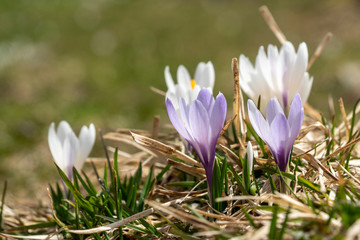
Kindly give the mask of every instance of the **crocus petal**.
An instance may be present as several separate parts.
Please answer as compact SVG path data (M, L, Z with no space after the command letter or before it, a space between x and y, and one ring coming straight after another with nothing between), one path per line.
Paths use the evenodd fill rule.
M250 98L248 101L248 113L250 121L256 133L263 139L265 143L269 140L269 134L270 130L269 129L269 125L260 112L256 107L254 103Z
M273 120L278 113L284 113L282 108L280 104L276 98L271 98L273 99L270 99L267 105L266 114L266 118L269 124L271 124Z
M62 169L67 175L71 180L72 177L72 169L74 165L76 158L76 154L77 148L76 150L77 141L76 137L72 134L71 134L67 136L64 141L63 156L63 162L66 168Z
M177 113L172 103L168 98L166 101L166 106L169 118L171 122L180 135L187 140L191 139L185 127L184 122L182 122Z
M166 66L164 71L165 81L168 89L172 91L175 89L175 85L172 77L170 73L170 69L169 66Z
M179 107L178 98L175 92L171 92L169 91L166 93L165 100L169 99L172 103L174 108L175 108L176 111L178 111Z
M206 110L199 100L195 100L190 106L189 111L189 124L190 126L189 131L194 139L189 143L192 145L204 166L205 170L208 170L209 162L214 160L210 158L210 154L209 145L208 138L209 140L208 134L210 134L209 125L209 116Z
M211 89L211 91L214 87L215 81L215 72L214 67L211 61L210 60L207 64L207 68L209 81L207 82L209 82L208 86L203 86L206 87L207 87Z
M83 126L80 132L79 137L79 151L77 155L77 158L75 162L75 168L79 171L81 170L86 159L90 153L92 149L95 142L96 134L96 132L94 124L90 124L89 128L85 126Z
M179 85L186 89L191 89L191 78L189 73L187 69L182 65L181 64L178 68L177 73L177 80Z
M202 88L201 89L200 85L195 85L195 87L191 90L189 90L190 100L186 103L190 103L197 99L198 96Z
M270 135L274 137L273 138L269 144L269 147L281 171L285 171L287 165L288 159L288 155L291 149L291 147L293 143L289 143L288 141L289 137L289 126L286 118L284 114L278 113L280 114L277 114L272 123L270 127Z
M312 86L313 81L313 77L309 78L309 74L307 73L305 73L305 74L302 81L300 87L299 85L298 93L299 93L301 98L304 103L306 102L310 94L310 93ZM295 89L294 90L295 92Z
M299 45L298 52L296 56L296 60L294 64L294 69L292 75L292 82L297 82L297 83L301 81L308 64L308 50L306 44L304 42Z
M74 131L72 129L68 122L63 120L64 121L61 121L58 127L57 134L60 141L61 142L63 143L65 140L66 136L72 132Z
M189 112L189 116L190 130L192 134L193 137L199 142L201 142L205 144L208 144L208 138L210 122L209 115L205 108L201 103L199 100L195 100L190 106Z
M208 63L200 62L197 67L195 73L194 78L196 82L196 84L200 85L202 87L209 88L213 89L215 80L215 73L213 65L210 61Z
M210 121L212 136L212 141L216 140L215 141L215 144L224 125L225 120L227 111L227 105L226 100L223 94L219 93L216 98L212 111L210 113Z
M55 124L54 122L49 126L48 139L49 147L52 155L57 165L62 169L64 169L63 158L62 153L63 155L63 147L61 142L56 134L55 129Z
M259 71L259 75L271 86L272 86L270 76L271 76L271 72L270 65L266 56L263 46L262 45L259 49L258 56L257 54L256 61L256 67Z
M275 149L278 149L286 143L289 138L289 136L290 128L287 120L284 114L280 113L278 113L275 117L270 126L270 134L272 137L272 144Z
M195 82L196 80L196 84L198 84L204 87L208 84L208 76L204 76L207 75L206 68L206 64L203 62L199 62L197 66L195 71L194 78Z
M301 99L298 93L294 98L291 105L288 120L290 128L290 139L292 142L295 141L296 138L301 128L303 120L304 112L304 108L303 110Z
M214 102L215 102L211 92L206 88L202 88L204 89L201 89L198 95L197 100L199 100L205 108L207 111L211 111L209 110L212 109Z

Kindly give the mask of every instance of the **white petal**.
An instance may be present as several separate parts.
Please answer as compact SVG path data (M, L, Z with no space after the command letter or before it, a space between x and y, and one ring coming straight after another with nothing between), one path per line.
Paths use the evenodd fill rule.
M282 79L284 71L284 66L282 62L280 60L278 48L275 46L270 44L268 47L268 60L270 65L271 71L271 79L273 86L274 84L274 89L282 89L283 85ZM270 97L274 97L274 94L273 96Z
M182 65L181 64L178 68L177 73L177 80L179 85L186 89L191 89L191 78L189 73L187 69Z
M261 113L256 107L253 101L249 99L248 102L248 115L251 123L255 131L258 135L266 143L268 142L270 137L269 135L270 131L268 122L266 121L265 120Z
M62 161L64 165L64 169L62 169L67 175L70 179L70 176L72 176L72 169L74 165L76 158L76 154L77 150L78 142L75 135L74 134L70 134L65 138L64 143L63 159Z
M241 88L246 94L248 96L252 99L254 100L257 97L255 92L251 85L253 81L257 81L257 79L253 79L252 76L253 71L254 73L254 69L251 63L248 58L243 55L241 55L239 59L239 70L240 84Z
M76 159L75 164L76 169L79 171L81 170L84 163L86 159L89 155L93 147L95 140L96 136L96 132L94 124L90 124L89 129L85 126L83 126L80 132L79 137L79 148Z
M166 66L164 72L165 79L168 90L173 91L175 90L175 85L172 77L170 73L170 69L169 66Z
M308 62L308 53L307 48L305 43L301 43L299 47L298 53L296 57L291 75L291 77L289 87L289 92L296 93L302 83L304 75L305 74ZM289 104L291 100L290 98L288 104Z
M73 132L72 128L71 127L67 121L63 120L64 121L61 121L58 127L57 131L57 135L59 139L62 144L64 143L66 137L72 132Z
M305 73L305 74L302 81L301 80L301 85L299 87L298 92L300 95L303 103L306 103L310 94L312 86L313 81L313 77L312 76L309 80L309 77L308 73Z
M206 64L203 62L201 62L197 65L194 76L194 80L196 81L196 84L200 85L202 87L206 87L206 86L208 83L208 77L206 75L207 73L205 72Z
M189 90L190 96L190 100L187 102L190 103L197 99L198 96L201 89L202 88L198 85L196 85L190 92Z
M191 101L191 92L192 90L188 88L184 88L183 86L179 85L177 85L176 88L176 97L178 102L181 99L179 98L183 98L188 105Z
M269 85L272 89L273 88L275 87L271 85L275 84L271 81L271 74L269 62L265 53L263 46L261 46L259 50L258 54L256 58L256 68L258 71L259 76L265 80Z
M196 82L196 84L200 85L201 88L205 87L208 88L213 89L215 81L215 73L213 65L210 61L208 63L200 62L197 67L195 73L194 78Z
M49 147L52 155L55 161L55 162L59 167L59 168L63 170L64 169L63 156L63 147L61 142L56 134L55 129L55 124L54 122L49 126L48 138Z
M165 102L167 98L168 99L172 102L173 106L177 112L179 108L178 98L176 94L176 92L171 92L169 91L166 93Z

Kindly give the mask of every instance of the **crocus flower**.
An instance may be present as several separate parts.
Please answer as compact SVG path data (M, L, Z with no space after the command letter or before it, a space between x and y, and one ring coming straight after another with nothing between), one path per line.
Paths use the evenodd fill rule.
M299 46L297 53L291 42L285 42L279 52L277 47L269 44L266 55L263 45L260 48L256 59L255 68L251 63L248 58L241 54L239 61L240 81L241 89L256 103L261 95L261 103L260 110L265 114L266 104L274 96L279 100L281 105L285 110L286 113L291 101L294 97L296 93L299 93L304 104L309 96L313 80L306 71L308 63L308 52L306 44L302 42Z
M291 104L288 118L286 118L282 107L276 98L271 98L267 105L266 114L266 121L252 100L248 100L248 112L250 121L255 131L258 135L268 146L280 170L285 172L288 164L291 150L296 138L298 135L303 121L304 111L301 100L300 95L296 94Z
M227 105L226 100L223 94L219 92L215 101L211 92L208 89L204 88L200 90L197 98L192 103L187 104L183 97L180 100L179 107L180 109L178 114L171 99L167 97L166 104L169 117L173 125L178 132L192 147L195 151L205 169L210 193L212 188L212 178L215 155L215 150L217 141L224 124L227 110Z
M85 126L82 127L80 133L79 137L77 138L70 125L65 121L61 121L56 132L55 129L55 123L51 123L48 134L48 141L51 152L56 163L61 170L67 175L69 179L72 179L72 170L74 166L79 172L91 151L95 141L96 133L94 125L90 124L89 128Z
M243 180L243 184L244 188L248 191L250 191L250 177L252 173L253 165L253 152L252 145L250 141L248 141L247 149L246 149L247 164L245 164L246 162L244 162L242 174Z
M253 152L252 145L250 141L248 141L248 143L246 151L248 163L249 169L249 175L251 175L253 167Z
M208 88L212 92L214 86L215 80L215 73L213 65L210 61L206 63L202 62L198 63L195 73L194 78L191 78L189 73L187 69L182 65L179 66L177 70L177 84L175 84L171 75L169 67L167 65L164 72L166 84L168 88L166 93L166 97L172 101L174 107L178 112L180 98L184 99L186 104L190 103L196 99L199 93L202 88Z

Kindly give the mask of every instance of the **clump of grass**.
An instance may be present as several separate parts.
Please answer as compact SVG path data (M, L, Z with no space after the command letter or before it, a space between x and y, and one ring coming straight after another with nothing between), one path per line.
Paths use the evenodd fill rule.
M252 140L255 152L253 173L243 178L244 154L241 148L241 138L233 137L237 135L235 128L224 129L218 145L214 174L222 179L216 187L217 191L214 208L210 207L204 171L198 161L191 156L182 152L182 143L175 134L156 133L157 140L153 139L154 132L121 130L105 134L104 139L115 146L119 143L126 142L137 149L134 154L126 153L107 146L107 151L113 150L113 158L92 162L93 169L92 173L78 172L74 169L74 178L71 182L62 171L58 169L66 188L58 184L49 187L49 192L52 202L52 211L47 211L47 220L24 226L12 227L5 227L4 234L23 234L27 236L51 236L49 232L65 238L83 239L89 237L96 239L161 238L177 237L187 239L212 238L227 239L239 236L249 239L256 237L274 239L305 239L342 238L356 233L360 211L358 159L360 149L356 143L360 141L359 126L356 120L360 108L356 105L351 113L347 116L349 127L345 126L344 122L330 121L323 116L321 122L308 115L292 152L289 173L280 172L272 159L267 148L256 141L250 126L248 124L245 140ZM287 183L288 195L279 193L279 184L281 177ZM243 181L249 182L250 192L243 187ZM347 135L345 129L352 129L352 133ZM134 162L140 162L138 166L134 168ZM130 172L129 167L133 172L124 175L124 171Z

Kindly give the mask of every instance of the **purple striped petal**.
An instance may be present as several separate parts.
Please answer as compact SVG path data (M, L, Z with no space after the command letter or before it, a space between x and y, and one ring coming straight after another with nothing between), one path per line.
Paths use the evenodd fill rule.
M288 161L288 156L291 150L291 149L293 142L291 144L289 141L289 131L290 131L288 122L284 114L280 113L278 114L277 114L272 123L270 127L270 135L273 137L270 148L274 151L276 156L274 156L274 157L281 171L285 171Z
M184 139L189 140L190 138L190 137L185 127L184 122L182 122L177 113L170 99L167 99L166 102L166 106L169 118L175 128Z
M266 118L270 126L275 117L278 113L284 113L282 108L280 104L276 98L271 98L268 103L267 105L266 112Z
M199 100L195 100L190 106L189 115L190 130L192 135L196 141L202 145L209 145L208 138L210 123L209 114Z
M303 120L304 112L304 108L303 110L301 99L299 94L296 94L291 104L290 111L288 119L289 124L290 128L290 139L294 142L301 128Z
M225 120L227 111L227 105L226 100L223 94L221 93L220 92L216 98L215 103L210 114L210 123L211 127L212 137L217 139L224 125Z
M199 100L208 112L212 108L215 101L214 102L214 98L211 92L206 88L202 88L204 89L201 89L197 97L197 100Z
M248 101L248 113L250 121L256 133L262 138L265 143L267 143L270 137L269 136L270 131L269 129L269 125L262 115L261 113L256 107L254 103L250 98Z
M182 97L179 102L179 109L181 121L182 121L186 129L189 129L190 125L189 120L189 108L184 99Z

